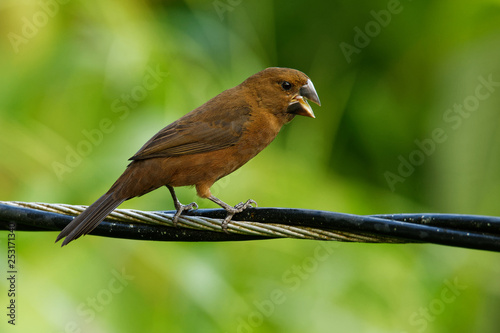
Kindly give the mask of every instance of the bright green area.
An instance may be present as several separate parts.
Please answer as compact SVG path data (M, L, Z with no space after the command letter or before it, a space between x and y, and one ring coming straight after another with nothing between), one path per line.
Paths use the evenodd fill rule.
M270 66L294 67L311 76L323 105L313 106L317 119L297 117L266 150L242 168L214 186L213 193L232 205L252 197L263 207L296 207L362 214L414 212L445 212L500 216L500 1L494 1L238 1L70 1L61 5L54 0L22 1L6 0L0 6L0 200L10 200L90 204L108 189L143 143L165 125L252 74ZM167 243L121 240L87 236L63 249L53 243L57 233L18 233L16 238L18 263L17 332L498 332L500 258L499 254L431 245L372 245L283 240L230 243ZM123 204L123 208L162 210L174 208L167 190L163 189ZM215 208L210 201L197 199L193 188L178 189L181 202L197 201L202 208ZM14 329L6 324L7 280L1 278L1 327ZM6 232L0 232L2 278L6 270ZM169 73L150 81L151 71ZM115 279L123 272L134 279Z

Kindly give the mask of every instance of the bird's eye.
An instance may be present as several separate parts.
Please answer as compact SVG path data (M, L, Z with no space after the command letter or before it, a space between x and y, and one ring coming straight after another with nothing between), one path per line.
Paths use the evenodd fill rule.
M284 81L281 83L281 87L286 91L290 90L292 88L292 84L291 83L287 81Z

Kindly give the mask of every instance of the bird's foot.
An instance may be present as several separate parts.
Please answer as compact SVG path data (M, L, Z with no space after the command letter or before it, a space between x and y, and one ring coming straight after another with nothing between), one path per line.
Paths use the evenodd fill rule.
M221 206L226 210L227 214L226 217L222 223L222 230L226 233L228 233L227 229L228 225L232 218L235 214L240 213L249 207L252 207L253 204L256 208L258 206L256 201L250 199L245 202L245 203L241 202L233 207L226 205L228 206Z
M178 221L179 216L185 211L194 210L198 209L198 206L196 202L193 202L187 205L182 205L178 200L176 203L175 201L176 211L176 212L172 220L174 227L177 227Z

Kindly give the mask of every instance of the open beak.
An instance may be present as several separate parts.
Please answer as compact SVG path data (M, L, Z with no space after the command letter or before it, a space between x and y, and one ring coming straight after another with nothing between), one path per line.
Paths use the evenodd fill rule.
M299 93L293 97L287 109L287 112L304 116L315 118L314 112L306 100L309 100L321 106L320 101L313 84L309 78L307 83L300 88Z

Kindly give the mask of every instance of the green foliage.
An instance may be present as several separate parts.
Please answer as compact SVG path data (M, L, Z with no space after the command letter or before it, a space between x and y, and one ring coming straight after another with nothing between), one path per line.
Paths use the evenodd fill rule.
M285 127L273 144L241 169L215 185L212 192L232 204L252 198L262 206L308 208L360 214L415 212L437 212L500 215L500 134L500 26L499 1L307 1L145 1L10 1L0 7L0 134L0 198L8 200L90 204L108 189L143 143L165 125L254 73L270 66L294 67L311 76L323 105L313 105L317 119L298 118ZM53 244L56 233L20 233L16 234L19 265L19 326L23 331L106 332L168 331L173 332L444 332L495 332L500 299L498 254L428 245L327 244L293 240L208 244L141 242L88 236L62 249ZM174 209L167 189L160 190L125 203L121 207L148 210ZM215 207L211 202L197 198L192 188L178 189L181 202L197 201L202 209ZM463 289L448 289L456 279Z

